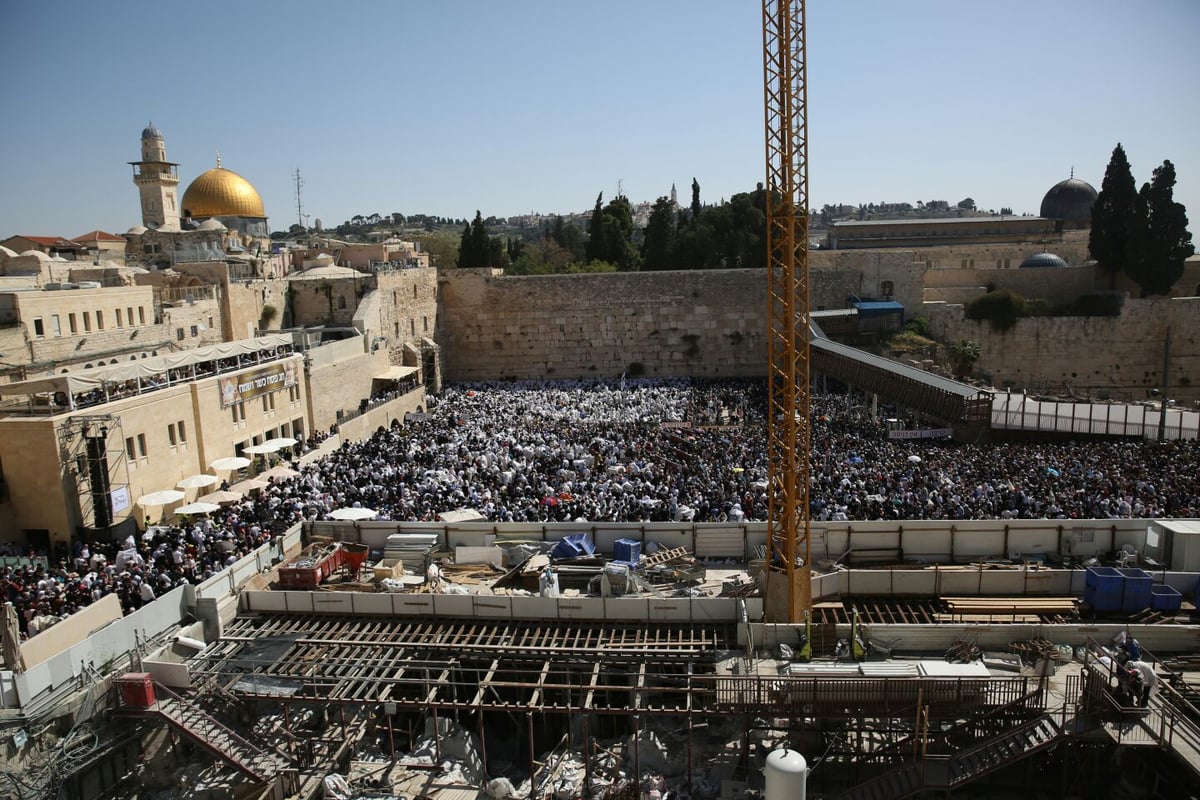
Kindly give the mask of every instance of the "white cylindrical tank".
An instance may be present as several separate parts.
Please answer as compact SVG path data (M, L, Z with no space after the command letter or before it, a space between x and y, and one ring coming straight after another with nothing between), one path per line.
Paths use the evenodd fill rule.
M796 750L784 748L772 751L766 758L764 767L765 785L765 800L805 800L807 775L808 769L806 759Z

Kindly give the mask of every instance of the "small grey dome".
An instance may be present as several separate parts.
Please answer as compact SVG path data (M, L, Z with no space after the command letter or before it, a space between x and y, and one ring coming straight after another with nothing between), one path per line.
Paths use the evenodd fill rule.
M144 139L157 139L161 140L163 137L161 131L151 123L142 131L141 138Z
M1047 252L1041 252L1030 256L1023 260L1018 267L1023 268L1048 268L1067 267L1068 265L1066 261L1057 255Z

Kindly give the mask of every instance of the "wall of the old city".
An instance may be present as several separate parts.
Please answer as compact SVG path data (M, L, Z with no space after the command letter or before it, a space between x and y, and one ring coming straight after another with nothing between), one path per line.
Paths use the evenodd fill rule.
M761 375L765 369L766 279L762 270L736 270L503 277L488 270L455 270L446 272L442 288L442 343L445 373L449 379L613 377L623 374L657 376Z
M225 287L227 312L229 319L228 328L233 340L255 336L255 331L277 330L291 326L288 317L288 302L289 282L284 279L258 280L248 284L234 282ZM263 327L263 311L268 305L276 309L273 318Z
M1146 399L1147 391L1161 386L1167 330L1171 333L1169 396L1188 403L1200 397L1200 298L1129 298L1119 317L1036 317L1019 319L1013 329L1003 333L993 332L988 322L965 320L962 306L931 303L924 308L935 337L948 341L971 339L981 344L981 354L975 373L991 377L992 384L1038 392L1085 391L1096 387L1110 391L1113 399L1134 401Z
M357 276L313 279L303 279L293 280L290 285L290 304L294 326L351 326L360 299L369 292L370 276L362 274Z
M1090 266L1073 267L1012 269L998 268L947 268L931 269L925 272L925 301L967 302L985 293L989 285L997 289L1008 289L1030 299L1040 298L1053 302L1068 302L1095 290L1095 269Z

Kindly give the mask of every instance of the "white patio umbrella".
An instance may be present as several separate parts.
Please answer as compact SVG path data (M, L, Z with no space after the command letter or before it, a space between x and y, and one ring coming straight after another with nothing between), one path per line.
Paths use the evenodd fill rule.
M211 469L219 471L230 471L244 468L250 465L250 459L238 456L218 459L210 464Z
M907 457L908 461L912 463L921 463L921 458L916 455L911 455Z
M204 488L215 484L220 481L216 476L207 474L196 474L183 479L175 487L183 490Z
M155 492L149 493L138 498L138 504L144 507L151 506L162 506L179 501L185 497L185 493L177 490L162 490Z
M282 446L274 446L267 443L262 444L249 446L250 447L243 448L243 452L254 455L263 455L273 453L282 448Z
M206 514L211 513L220 509L219 503L197 501L179 507L174 510L177 515Z
M261 479L274 478L278 480L299 475L300 473L284 465L278 465L265 471L258 476Z
M277 437L279 438L268 439L263 445L271 445L281 449L295 446L299 441L290 437Z
M230 503L240 501L243 497L242 492L227 490L219 490L202 496L197 499L198 502L221 504Z
M268 488L269 484L267 481L256 478L250 478L235 484L230 487L232 491L244 494L252 490Z
M368 508L359 508L350 507L337 509L331 512L329 516L333 519L338 520L362 520L375 518L378 512Z

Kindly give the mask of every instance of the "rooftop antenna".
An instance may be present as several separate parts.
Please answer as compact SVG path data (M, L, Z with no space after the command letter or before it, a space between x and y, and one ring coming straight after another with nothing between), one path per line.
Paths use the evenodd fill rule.
M301 228L306 228L305 221L306 215L304 215L302 208L302 196L301 189L303 185L303 181L300 169L298 165L293 175L295 185L298 222Z

